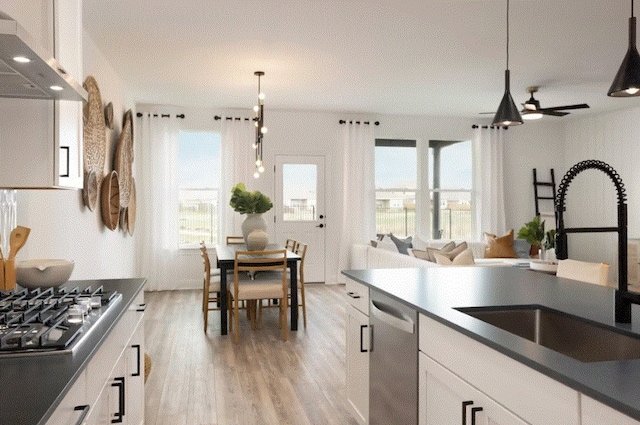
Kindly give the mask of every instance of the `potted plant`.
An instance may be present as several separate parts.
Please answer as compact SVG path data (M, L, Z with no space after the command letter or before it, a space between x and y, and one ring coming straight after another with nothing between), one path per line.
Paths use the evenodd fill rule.
M526 223L519 231L517 237L521 239L525 239L531 246L530 255L536 255L541 247L542 249L542 242L545 237L545 222L543 219L541 222L539 214L530 221Z
M270 210L273 206L270 198L259 191L247 191L244 182L239 182L232 188L231 193L230 206L237 212L248 215L241 225L243 237L249 249L264 249L268 242L268 236L266 232L267 226L266 222L262 214ZM253 232L255 233L250 241L249 235Z
M545 255L544 256L544 260L552 261L556 260L555 250L556 246L556 229L551 229L545 233L545 238L543 242L543 246Z

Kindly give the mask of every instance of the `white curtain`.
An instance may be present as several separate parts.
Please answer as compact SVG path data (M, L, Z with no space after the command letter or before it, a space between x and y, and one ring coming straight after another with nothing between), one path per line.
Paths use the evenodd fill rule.
M344 151L342 163L342 209L341 226L338 261L336 274L339 282L344 282L344 278L339 271L349 268L350 247L355 243L367 243L375 237L375 140L373 124L343 124L340 143Z
M241 181L250 186L253 179L255 156L255 151L252 147L255 140L255 126L253 121L235 120L223 120L221 126L222 159L222 187L220 199L220 220L218 240L222 242L227 235L239 235L241 223L245 216L233 211L229 205L232 186Z
M179 201L178 197L177 166L179 127L178 118L173 114L169 117L151 116L144 114L135 127L137 135L136 140L137 147L135 160L138 172L136 178L137 209L136 228L139 238L139 268L141 275L147 277L147 290L166 290L175 288L176 272L180 268L176 265L179 247L178 222Z
M506 233L505 204L504 206L503 147L505 142L506 130L501 128L485 128L477 127L474 133L473 147L474 199L476 203L475 216L476 240L483 240L483 231L500 235Z

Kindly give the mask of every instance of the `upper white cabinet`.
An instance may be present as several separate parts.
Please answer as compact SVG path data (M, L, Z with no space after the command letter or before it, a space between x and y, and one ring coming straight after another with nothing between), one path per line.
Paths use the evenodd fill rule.
M83 188L82 121L83 102L76 101L0 98L0 188ZM77 79L83 78L82 65L82 0L38 0L26 2L22 0L3 0L0 4L0 10L17 20L36 42L40 42L47 51L52 52L68 73Z

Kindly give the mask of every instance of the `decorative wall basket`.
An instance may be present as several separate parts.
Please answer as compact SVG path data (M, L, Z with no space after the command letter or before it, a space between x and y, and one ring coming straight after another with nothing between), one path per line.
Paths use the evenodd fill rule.
M115 230L118 225L120 212L118 175L116 171L112 171L102 183L101 192L101 208L102 218L105 226L111 230Z
M101 95L96 81L94 77L88 76L83 84L83 86L88 93L88 101L84 104L83 116L84 161L85 183L83 191L83 199L87 207L92 211L95 209L97 200L97 192L103 177L103 171L106 155L106 141L105 116L103 110ZM94 172L94 176L90 175Z
M133 156L133 128L132 111L128 110L124 116L122 132L116 148L114 159L114 168L117 172L119 181L121 217L120 222L120 226L122 230L132 235L134 223L130 223L130 218L129 209L133 201L135 203L134 194L132 168ZM135 205L133 207L133 220L135 220Z

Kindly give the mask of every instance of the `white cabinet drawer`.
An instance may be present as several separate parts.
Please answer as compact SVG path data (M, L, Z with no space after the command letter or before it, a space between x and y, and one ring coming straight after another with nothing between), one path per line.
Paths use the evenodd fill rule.
M421 314L419 318L420 350L433 359L520 417L533 424L557 425L580 424L579 400L580 393L485 345L468 337L453 329Z
M640 422L613 409L585 395L581 395L582 425L600 425L604 424L627 425L640 425Z
M345 287L346 291L346 296L347 302L358 310L365 314L369 317L369 291L368 287L351 279L347 278Z

